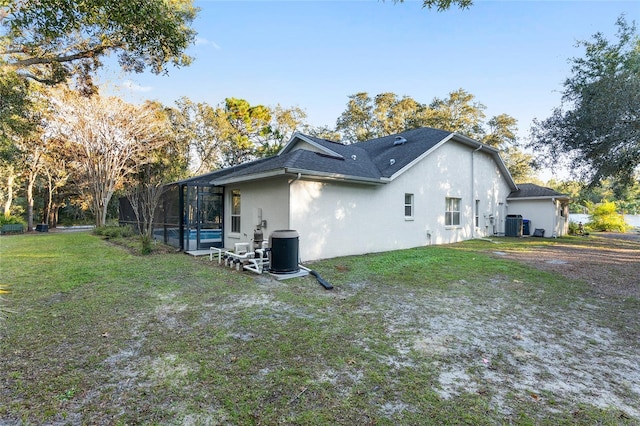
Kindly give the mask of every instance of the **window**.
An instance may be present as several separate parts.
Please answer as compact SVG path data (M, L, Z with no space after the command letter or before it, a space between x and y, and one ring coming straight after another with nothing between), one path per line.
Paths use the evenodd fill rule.
M446 198L445 221L445 226L460 226L460 203L461 199L457 198Z
M405 194L404 208L404 212L405 218L413 218L413 194L407 194L409 193Z
M475 200L475 226L476 228L479 227L479 214L480 204L480 200Z
M241 195L239 190L232 190L231 197L231 233L240 233L241 227L240 228L241 222Z

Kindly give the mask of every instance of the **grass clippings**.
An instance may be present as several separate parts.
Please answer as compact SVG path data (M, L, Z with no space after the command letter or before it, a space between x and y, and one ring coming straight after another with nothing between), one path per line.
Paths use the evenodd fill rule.
M471 241L465 243L327 260L311 266L335 287L327 292L310 277L280 281L227 269L207 259L167 253L141 257L87 233L18 236L0 240L1 273L6 308L12 311L0 325L0 424L497 424L636 424L640 422L640 323L640 299L630 292L597 291L598 282L610 287L607 273L571 277L527 263L523 256L535 257L565 245L575 249L594 246L594 239L525 240ZM619 248L632 255L622 262L628 276L640 276L639 243ZM621 265L591 260L592 268L610 267L608 274L616 277Z

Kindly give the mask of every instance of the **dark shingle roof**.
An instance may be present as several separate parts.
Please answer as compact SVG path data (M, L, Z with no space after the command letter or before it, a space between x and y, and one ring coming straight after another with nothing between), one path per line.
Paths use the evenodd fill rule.
M513 191L509 194L508 199L529 198L540 198L545 197L554 198L570 198L565 194L560 193L552 189L547 187L543 187L535 184L529 183L522 184L518 184L518 190Z
M209 184L213 180L222 178L241 171L247 168L255 165L269 160L269 158L263 158L250 162L244 163L239 165L217 170L204 174L174 182L172 183L192 185L203 184Z
M340 159L314 152L300 149L271 157L262 161L251 164L229 175L221 176L216 176L213 180L222 178L226 179L231 177L235 178L285 169L315 172L322 174L330 174L363 178L368 179L379 179L380 175L378 171L368 158L365 151L359 150L352 150L358 154L349 154ZM352 155L357 155L354 161Z
M371 157L373 162L380 172L382 177L390 177L436 145L451 134L451 132L429 128L419 128L392 135L383 137L355 144L368 152ZM399 137L406 139L406 142L400 145L394 145L394 141Z
M392 135L347 145L298 133L278 155L239 166L230 172L221 173L211 177L211 183L223 185L236 180L251 180L253 174L257 179L266 174L291 173L299 173L318 176L332 176L338 178L383 183L386 178L391 178L421 156L446 139L455 136L451 132L430 128L419 128ZM296 139L315 145L316 150L297 149ZM481 144L458 135L459 141L476 146ZM399 138L404 142L399 145L393 143ZM485 147L497 156L496 149Z

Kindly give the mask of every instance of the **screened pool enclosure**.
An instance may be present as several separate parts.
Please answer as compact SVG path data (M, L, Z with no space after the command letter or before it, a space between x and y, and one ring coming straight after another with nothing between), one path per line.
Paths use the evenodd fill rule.
M211 179L216 173L207 174L165 185L161 200L155 211L154 218L154 239L185 251L202 250L223 246L224 188L210 184ZM124 197L120 199L120 207L119 220L120 224L130 224L137 227L138 221L128 199Z

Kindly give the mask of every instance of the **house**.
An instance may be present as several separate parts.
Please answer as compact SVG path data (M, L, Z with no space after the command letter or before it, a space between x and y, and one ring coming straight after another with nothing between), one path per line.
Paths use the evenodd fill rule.
M552 189L528 183L518 185L518 189L510 193L507 199L509 215L522 216L523 220L528 220L530 233L532 235L536 229L544 229L544 237L556 237L568 234L569 221L568 206L570 199L567 195L558 192Z
M419 128L393 135L347 145L296 133L277 155L170 184L157 215L156 237L187 251L221 247L234 247L235 243L250 242L258 228L267 240L274 230L296 230L299 236L299 256L302 261L393 250L436 244L452 243L474 238L504 235L507 215L518 214L531 221L535 227L547 229L547 236L564 234L567 225L556 216L565 213L567 197L535 186L515 184L496 149L459 134L431 128Z
M435 244L451 243L473 238L504 233L504 223L507 212L506 200L508 195L518 189L509 174L496 149L455 133L429 128L420 128L389 136L347 145L296 133L277 156L250 163L229 173L227 169L211 176L211 185L225 188L224 246L231 247L237 242L249 241L258 226L267 236L276 229L295 229L300 237L300 257L303 261L400 249Z

